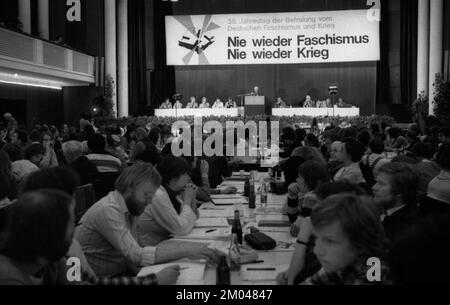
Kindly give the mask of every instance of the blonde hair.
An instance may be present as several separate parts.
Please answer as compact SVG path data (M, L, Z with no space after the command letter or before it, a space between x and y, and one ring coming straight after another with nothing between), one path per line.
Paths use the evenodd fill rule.
M159 188L161 184L162 180L160 175L156 169L152 164L140 162L129 167L125 169L115 182L114 186L116 190L123 194L127 192L136 188L140 184L145 181L149 181Z
M62 150L65 158L68 163L69 164L73 162L83 155L83 146L81 142L75 141L70 141L62 144Z

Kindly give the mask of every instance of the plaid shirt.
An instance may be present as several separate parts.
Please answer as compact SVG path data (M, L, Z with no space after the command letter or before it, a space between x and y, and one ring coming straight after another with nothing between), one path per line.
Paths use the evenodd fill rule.
M357 264L349 267L342 272L330 274L326 272L323 268L315 274L304 281L300 285L388 285L393 283L390 277L390 273L387 267L383 264L381 264L381 282L369 282L367 278L367 271L371 268L363 264Z
M157 278L155 274L151 274L145 277L116 277L112 278L106 277L96 277L86 273L84 275L84 281L89 283L93 285L124 286L131 286L154 285L158 285Z

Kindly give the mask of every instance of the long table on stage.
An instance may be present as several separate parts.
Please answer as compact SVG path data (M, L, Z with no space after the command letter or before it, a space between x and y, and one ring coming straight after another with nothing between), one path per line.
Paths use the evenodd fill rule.
M155 117L172 117L195 116L221 116L234 117L238 117L241 111L241 108L205 108L189 109L186 108L182 109L155 109Z
M314 117L319 116L338 116L345 117L360 116L360 108L352 107L354 108L340 108L334 107L336 108L272 108L272 116L285 116L289 117L296 116L310 116Z

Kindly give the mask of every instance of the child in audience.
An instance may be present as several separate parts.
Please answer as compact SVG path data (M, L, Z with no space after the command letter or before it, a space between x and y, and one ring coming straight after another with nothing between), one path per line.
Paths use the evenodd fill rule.
M388 271L383 262L385 251L385 238L383 228L377 210L372 202L367 198L346 194L332 196L317 204L313 209L311 216L312 233L315 237L314 253L322 265L322 269L314 275L304 281L302 285L347 285L370 284L386 284L390 283ZM379 259L380 264L379 268L375 273L371 273L372 269L368 263L370 258ZM299 238L297 243L306 247L309 241ZM380 276L373 281L370 275L379 274Z

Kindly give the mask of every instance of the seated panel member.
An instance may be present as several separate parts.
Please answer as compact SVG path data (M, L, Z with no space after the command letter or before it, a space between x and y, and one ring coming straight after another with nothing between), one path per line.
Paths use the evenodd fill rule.
M214 103L212 108L224 108L224 105L222 101L221 101L218 97Z
M233 101L231 97L229 98L228 99L225 105L225 108L237 108L237 103L234 101Z
M151 203L145 210L139 221L139 240L142 245L154 245L159 243L164 240L168 239L171 234L176 235L186 235L190 233L194 226L199 216L196 199L197 187L190 183L189 170L189 164L182 158L171 156L166 156L157 166L158 171L161 175L162 179L162 185L157 191Z
M307 95L305 98L305 100L303 104L303 107L306 108L312 108L316 107L316 103L311 99L311 96Z
M169 98L168 97L165 101L165 102L162 103L160 107L160 109L172 109L173 105L172 107L172 103L171 103Z
M183 107L182 103L178 100L177 99L173 106L173 109L182 109Z
M199 106L197 102L196 103L196 98L192 96L190 99L190 101L187 105L186 108L189 109L197 109Z
M342 98L339 98L338 100L337 107L340 108L350 108L354 106L350 104L344 102Z
M211 107L206 97L202 97L201 104L200 103L199 108L211 108Z
M280 97L277 98L276 107L279 108L287 108L287 105L284 100Z

